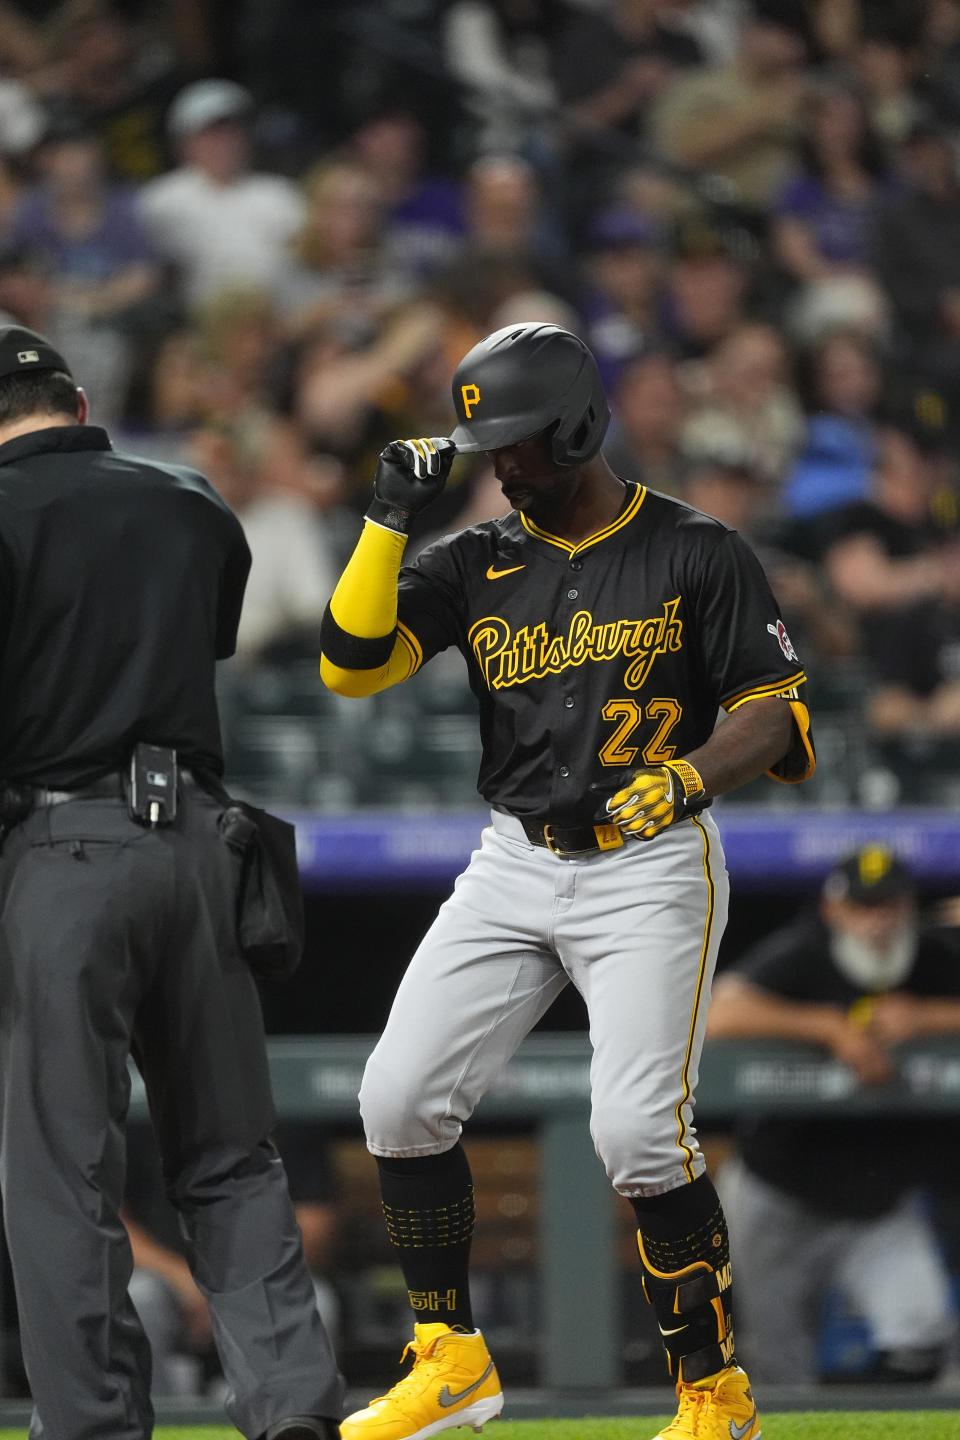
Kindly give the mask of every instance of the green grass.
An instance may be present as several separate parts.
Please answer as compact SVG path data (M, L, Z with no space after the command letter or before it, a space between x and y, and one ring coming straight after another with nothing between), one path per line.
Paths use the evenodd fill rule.
M960 1440L960 1411L928 1411L771 1413L762 1415L763 1440ZM630 1418L595 1418L496 1422L484 1431L485 1440L569 1440L650 1440L664 1420L653 1417ZM199 1426L195 1427L160 1427L155 1431L156 1440L236 1440L237 1432L230 1427ZM0 1430L0 1440L25 1440L26 1430ZM449 1431L452 1440L472 1440L472 1430Z
M822 1412L761 1415L763 1440L889 1440L956 1440L960 1440L960 1412L911 1411L895 1413ZM488 1432L491 1440L649 1440L666 1418L641 1418L570 1419L550 1421L500 1422Z

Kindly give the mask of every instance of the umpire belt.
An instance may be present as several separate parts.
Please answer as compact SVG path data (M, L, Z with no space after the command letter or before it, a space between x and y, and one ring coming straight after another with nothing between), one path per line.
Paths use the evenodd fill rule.
M540 847L561 858L576 858L621 847L625 839L618 826L612 824L575 827L557 826L550 822L512 816L492 810L492 823L494 830L513 838L525 838L530 844Z
M27 787L32 798L34 808L52 806L79 800L110 798L125 799L124 780L121 772L113 772L76 789L70 790L60 790L39 786Z
M76 789L70 790L60 790L43 787L25 787L32 798L34 808L59 805L73 801L110 798L124 800L126 796L125 776L120 772L112 772ZM179 772L179 781L191 784L194 778L189 768L182 767Z

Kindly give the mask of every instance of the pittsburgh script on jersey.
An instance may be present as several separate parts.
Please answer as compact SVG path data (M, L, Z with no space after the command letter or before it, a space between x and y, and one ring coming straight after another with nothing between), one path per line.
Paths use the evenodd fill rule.
M613 659L621 655L630 661L623 680L628 689L637 690L643 685L658 654L681 649L683 623L676 614L681 601L679 596L664 602L661 615L643 619L623 619L598 624L588 609L575 612L565 633L550 635L544 622L534 626L525 625L515 630L501 617L484 617L472 626L468 637L489 689L498 689L520 684L590 662Z

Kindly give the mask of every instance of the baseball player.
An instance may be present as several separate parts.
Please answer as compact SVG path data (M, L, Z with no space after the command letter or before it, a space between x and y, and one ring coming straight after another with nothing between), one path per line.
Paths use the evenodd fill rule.
M478 703L483 749L478 788L491 808L491 825L402 978L388 1022L364 1072L360 1101L368 1147L377 1159L385 1220L401 1264L415 1319L411 1369L390 1392L341 1423L344 1440L416 1440L465 1423L478 1429L503 1408L497 1371L471 1315L467 1269L475 1201L460 1131L487 1087L566 984L573 982L586 1002L592 1046L592 1137L614 1186L636 1211L642 1286L661 1329L680 1407L658 1440L758 1440L760 1425L747 1376L736 1363L731 1317L731 1276L725 1219L697 1143L692 1111L711 979L727 912L728 882L710 800L766 772L789 783L804 780L815 766L802 671L759 563L734 531L696 510L617 477L599 453L610 414L594 358L576 336L554 325L520 324L494 332L463 357L452 382L458 424L451 438L393 441L381 454L363 531L323 621L321 674L340 695L365 696L404 680L448 645L461 650ZM513 513L445 538L402 566L408 522L441 491L457 451L488 453Z

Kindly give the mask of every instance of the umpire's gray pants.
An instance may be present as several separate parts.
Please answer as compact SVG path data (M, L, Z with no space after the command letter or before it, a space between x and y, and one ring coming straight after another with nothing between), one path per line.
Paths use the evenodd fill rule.
M0 1166L6 1228L19 1306L24 1361L36 1409L30 1435L61 1440L145 1440L152 1432L149 1347L127 1291L133 1259L119 1215L125 1168L124 1124L129 1100L128 1054L131 1049L144 1076L170 1197L180 1212L196 1281L210 1303L214 1335L229 1388L226 1409L240 1431L254 1438L285 1414L341 1415L342 1382L317 1310L281 1162L268 1137L274 1119L258 995L235 943L235 876L232 856L215 830L220 804L188 783L175 826L151 831L131 821L121 800L79 800L36 811L7 838L0 861L0 1081L3 1085Z

